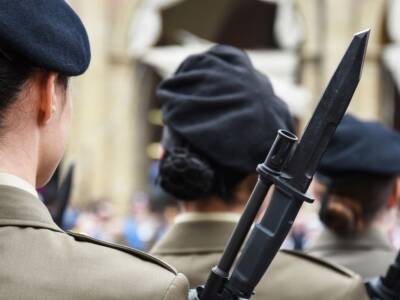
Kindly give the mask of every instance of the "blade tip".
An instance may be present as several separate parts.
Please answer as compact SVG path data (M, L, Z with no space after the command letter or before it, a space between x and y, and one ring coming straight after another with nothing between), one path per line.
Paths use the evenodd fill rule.
M361 31L354 34L354 38L355 37L363 39L368 39L371 31L371 29L369 28L366 29Z

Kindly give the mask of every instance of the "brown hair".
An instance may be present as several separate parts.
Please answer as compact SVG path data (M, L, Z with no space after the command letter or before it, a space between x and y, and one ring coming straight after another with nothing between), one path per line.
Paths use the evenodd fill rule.
M331 230L340 235L350 235L360 232L366 228L387 205L392 192L395 181L394 176L363 175L361 176L355 176L334 182L328 190L329 195L326 195L326 203L322 205L320 216L322 222Z

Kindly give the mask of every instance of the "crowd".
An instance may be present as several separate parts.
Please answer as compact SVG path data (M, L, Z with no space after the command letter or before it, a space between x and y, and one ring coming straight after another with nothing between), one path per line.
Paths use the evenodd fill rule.
M134 194L129 204L129 209L125 216L120 217L116 216L112 200L110 199L100 199L90 204L87 209L81 210L71 207L65 212L64 224L70 230L86 234L92 237L109 242L117 243L148 251L161 236L170 223L176 213L176 207L172 206L167 206L161 211L155 210L150 203L149 196L145 193Z
M178 213L178 208L177 204L171 203L161 208L154 208L147 193L144 192L133 195L130 204L130 210L123 216L116 216L112 199L105 198L94 201L84 208L78 208L73 206L69 206L64 213L63 223L62 227L66 230L70 230L86 234L95 238L109 242L119 243L142 250L148 251L163 235L168 227L173 223L175 218ZM304 250L309 247L310 241L314 240L323 229L323 225L318 216L317 203L315 206L300 213L289 235L282 246L283 249ZM384 230L392 246L396 249L400 249L400 224L395 212L391 212L393 213L385 218L380 219L381 226Z

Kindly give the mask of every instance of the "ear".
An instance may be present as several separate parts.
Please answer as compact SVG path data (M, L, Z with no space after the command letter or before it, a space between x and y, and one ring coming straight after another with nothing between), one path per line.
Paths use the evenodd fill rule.
M46 73L41 75L40 82L40 89L39 93L40 97L39 101L40 101L39 105L38 124L41 126L45 126L51 120L52 116L56 110L56 100L55 102L56 94L56 87L57 73Z
M388 202L388 204L389 208L393 208L397 206L399 202L400 198L400 177L397 177L393 186L393 189L392 194Z

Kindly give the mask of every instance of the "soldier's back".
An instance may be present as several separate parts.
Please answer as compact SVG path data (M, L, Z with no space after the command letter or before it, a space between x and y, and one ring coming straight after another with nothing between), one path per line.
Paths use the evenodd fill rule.
M336 264L342 265L358 274L365 279L381 276L385 274L390 264L394 262L397 254L396 250L391 246L387 238L379 229L371 227L355 235L349 236L339 236L325 228L321 233L311 244L307 252L312 255Z
M367 299L361 278L354 273L337 265L330 264L324 261L311 256L296 252L283 250L278 253L269 270L263 278L257 291L261 299L319 299L330 300L343 299L348 300L355 299Z
M52 222L49 214L44 206L36 199L23 191L8 187L0 186L0 254L2 258L0 262L0 299L19 300L31 299L50 300L63 300L80 299L85 300L138 299L187 299L187 280L183 275L179 274L171 267L165 263L139 251L94 240L82 235L67 234L61 230Z
M313 299L336 300L342 299L349 300L367 299L361 277L346 269L307 255L291 251L279 251L268 271L260 282L252 299L259 300L264 299L275 300L273 299L286 300ZM153 254L172 264L189 279L190 285L193 288L205 282L212 267L217 264L229 236L235 225L234 222L219 221L182 222L174 224L153 250Z

